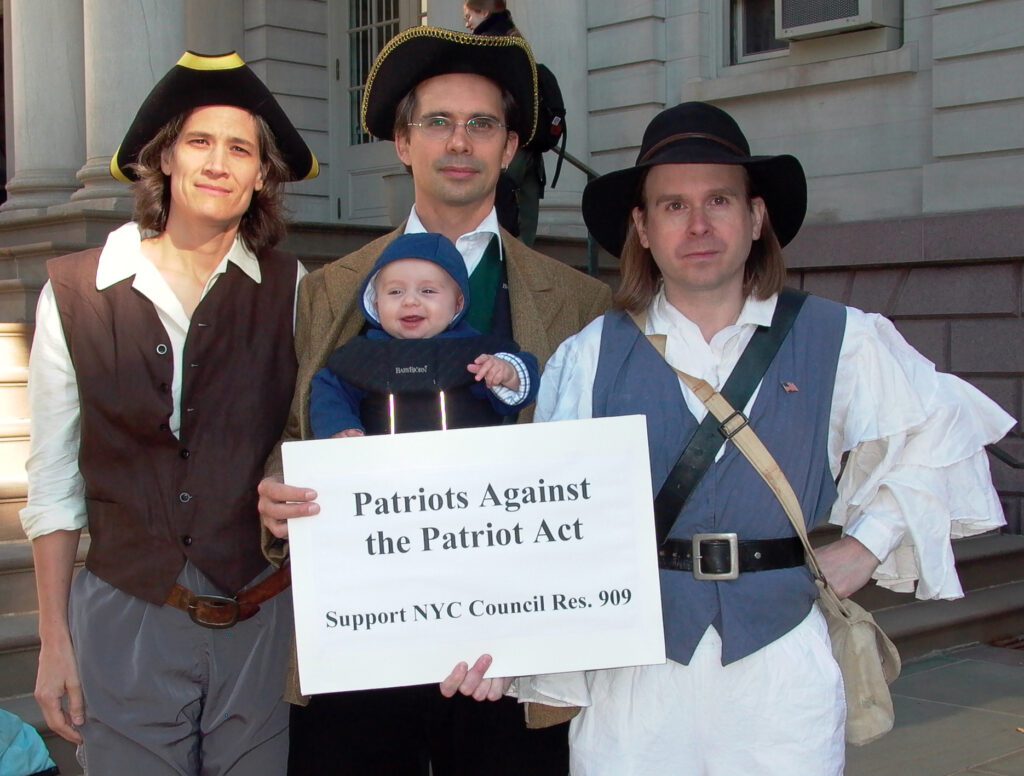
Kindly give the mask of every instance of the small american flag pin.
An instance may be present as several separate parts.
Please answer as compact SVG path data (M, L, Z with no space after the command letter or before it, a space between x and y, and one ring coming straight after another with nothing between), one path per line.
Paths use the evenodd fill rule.
M781 383L782 389L787 393L794 393L799 392L799 389L795 383L789 381Z

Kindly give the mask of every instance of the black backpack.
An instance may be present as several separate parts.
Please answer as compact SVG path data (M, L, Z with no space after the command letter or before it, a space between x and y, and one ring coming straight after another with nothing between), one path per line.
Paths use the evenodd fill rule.
M525 145L525 149L541 153L551 150L561 142L561 152L565 150L567 134L566 129L566 111L562 94L555 75L545 65L538 63L536 66L538 82L538 115L537 130L531 142ZM552 189L556 185L560 172L563 158L560 153L551 185Z

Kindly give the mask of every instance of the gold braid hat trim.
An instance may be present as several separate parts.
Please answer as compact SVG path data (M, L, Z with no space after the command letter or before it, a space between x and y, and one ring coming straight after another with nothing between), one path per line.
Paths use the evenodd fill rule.
M524 51L530 64L532 76L533 104L531 130L528 140L521 140L520 145L532 140L537 130L539 105L538 84L535 60L531 49L524 38L516 36L479 36L440 28L425 26L417 26L406 30L393 37L383 48L374 62L364 86L364 92L360 110L360 120L363 130L368 134L372 134L366 123L367 108L372 88L378 72L382 64L395 48L412 38L425 37L438 39L465 45L484 47L518 47Z

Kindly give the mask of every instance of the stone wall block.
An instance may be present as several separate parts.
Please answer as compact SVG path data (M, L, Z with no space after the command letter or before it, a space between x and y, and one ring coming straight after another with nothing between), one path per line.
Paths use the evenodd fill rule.
M896 328L910 344L929 360L933 362L938 370L946 372L951 371L948 357L949 323L944 321L913 319L895 321Z
M940 59L1024 47L1024 27L1020 0L989 0L976 6L966 6L936 14L933 20L933 53L936 60Z
M650 61L666 61L666 39L663 19L645 18L612 27L591 30L588 35L588 66L591 71L605 68Z
M1024 258L1024 210L1017 208L1001 208L987 212L971 213L960 213L949 216L930 218L922 221L923 259L931 261L977 259ZM977 196L977 192L968 188L965 197ZM950 165L949 173L955 172L955 165ZM1003 173L1012 176L1012 169ZM1020 170L1024 174L1024 164ZM1018 177L1016 186L1020 188Z
M952 323L950 340L951 370L955 372L981 375L996 374L1015 374L1024 373L1024 318L1004 319L961 320Z
M875 312L887 315L892 315L892 305L905 280L906 270L902 269L880 269L876 270L860 270L855 272L851 288L850 299L848 304L869 312Z
M1024 154L1008 154L958 160L950 160L928 165L923 168L923 202L925 214L942 213L960 210L981 211L1024 205L1024 188L1020 185L1024 177ZM1020 72L1024 72L1024 59L1022 59Z
M326 31L327 3L322 0L245 0L245 25L247 29L265 25L291 29L298 29L320 33Z
M933 268L915 268L911 270L892 312L892 316L949 316L1016 315L1019 310L1020 282L1017 264L1002 264Z
M590 111L599 111L613 109L620 109L640 104L663 103L666 98L666 77L664 63L644 62L632 65L604 70L589 74L588 80L588 103ZM636 127L637 138L635 142L639 143L643 127Z
M933 105L938 108L998 101L1018 98L1024 95L1024 79L1008 77L1012 73L1024 73L1024 47L1011 50L935 62L933 73Z
M808 292L840 303L847 304L849 294L850 278L848 272L813 272L795 273L791 271L790 276L797 276L800 280L799 287Z
M327 58L327 36L322 32L312 32L301 30L262 26L246 32L245 39L246 60L275 59L324 68Z
M1017 150L1024 147L1024 100L1010 103L1004 102L989 105L971 106L935 112L932 128L933 150L936 157L947 157L967 154Z
M592 1L587 3L587 24L590 29L621 24L625 22L652 17L659 18L664 18L666 14L666 0L616 0L612 2L596 2Z
M975 377L969 380L973 385L997 403L1009 414L1019 422L1009 431L1010 438L1021 433L1021 420L1024 416L1021 411L1021 379L1015 375L1005 377ZM1024 449L1020 449L1019 455L1024 458Z

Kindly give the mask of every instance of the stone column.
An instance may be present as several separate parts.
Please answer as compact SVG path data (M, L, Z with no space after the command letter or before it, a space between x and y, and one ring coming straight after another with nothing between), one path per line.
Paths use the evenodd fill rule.
M185 0L186 49L200 54L215 55L224 54L235 51L248 61L243 50L245 41L244 4L243 0Z
M180 57L185 49L185 16L183 3L160 0L83 0L85 41L86 161L76 175L84 186L72 198L76 208L105 209L124 207L129 196L127 187L115 181L109 174L109 163L142 102L156 83Z
M10 18L4 21L11 26L11 68L10 79L13 122L7 141L13 145L14 168L9 172L8 199L1 209L6 213L45 208L67 201L70 194L78 188L75 172L85 155L83 68L82 9L79 3L65 0L10 0Z

